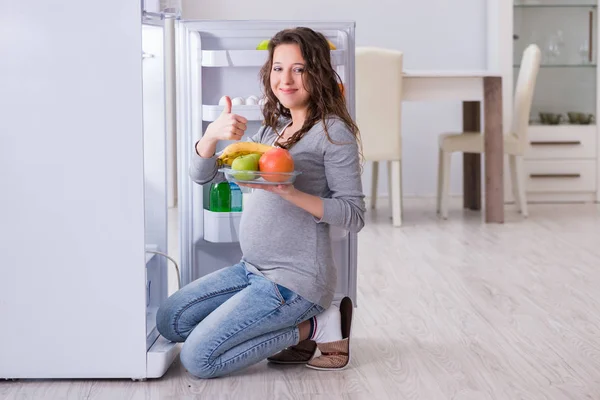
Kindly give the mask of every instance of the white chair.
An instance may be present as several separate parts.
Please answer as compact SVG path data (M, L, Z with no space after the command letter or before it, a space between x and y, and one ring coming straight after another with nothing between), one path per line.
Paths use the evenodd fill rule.
M372 47L357 47L355 60L356 76L356 121L361 133L364 159L373 163L371 196L371 209L376 207L379 161L388 161L388 188L390 192L390 205L392 209L393 226L401 226L402 212L402 203L401 160L402 156L401 135L402 91L403 53L398 51Z
M524 51L515 91L514 97L513 114L511 131L504 136L504 152L509 155L509 166L511 177L512 188L516 204L523 216L528 215L525 193L525 174L523 168L523 156L527 146L530 111L538 72L540 64L540 50L537 45L531 44ZM437 199L437 211L446 220L448 215L448 202L450 179L451 156L453 152L476 153L484 153L484 138L482 133L464 132L459 134L449 133L440 135L439 140L438 180Z

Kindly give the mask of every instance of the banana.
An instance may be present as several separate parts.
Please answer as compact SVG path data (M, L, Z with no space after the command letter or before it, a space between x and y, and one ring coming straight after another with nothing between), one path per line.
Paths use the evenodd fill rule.
M222 152L218 158L218 162L222 165L231 165L234 159L240 156L252 153L262 154L267 151L273 148L272 146L254 142L237 142L227 146Z

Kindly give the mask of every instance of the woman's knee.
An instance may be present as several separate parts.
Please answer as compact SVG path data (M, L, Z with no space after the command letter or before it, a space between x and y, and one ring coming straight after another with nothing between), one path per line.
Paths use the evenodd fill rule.
M214 363L210 361L210 351L206 346L192 343L190 342L185 342L181 348L180 359L182 364L190 374L202 379L208 379L217 377L219 375Z
M176 328L178 316L178 308L174 306L173 302L169 301L171 299L167 299L159 308L156 315L156 328L161 335L172 342L183 342L185 339Z

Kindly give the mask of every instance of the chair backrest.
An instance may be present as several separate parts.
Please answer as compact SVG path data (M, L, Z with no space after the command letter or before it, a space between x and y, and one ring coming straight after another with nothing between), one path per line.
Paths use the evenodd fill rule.
M536 81L540 66L541 53L539 47L534 44L530 44L525 50L522 57L518 78L515 90L513 108L512 129L511 133L517 137L519 144L519 150L521 153L525 151L527 144L527 135L529 124L530 114Z
M355 53L356 85L356 122L360 130L363 147L363 154L366 161L389 160L401 160L402 77L403 73L403 53L394 50L371 47L357 47Z

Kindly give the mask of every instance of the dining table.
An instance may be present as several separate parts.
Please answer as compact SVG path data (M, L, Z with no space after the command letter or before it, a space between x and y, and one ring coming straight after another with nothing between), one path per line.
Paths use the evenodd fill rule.
M471 134L484 134L484 210L486 223L504 223L504 191L503 162L504 158L502 80L501 74L493 71L483 70L460 70L456 71L430 70L405 70L402 79L403 102L408 101L430 102L435 101L462 101L463 132ZM482 204L481 175L481 154L463 153L463 205L465 209L480 210ZM483 132L481 128L481 119L482 113L484 122Z

